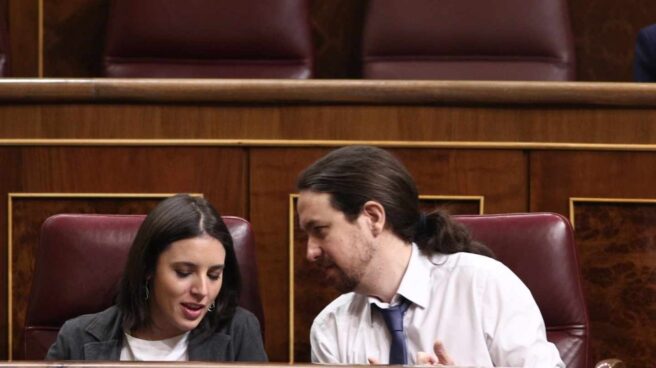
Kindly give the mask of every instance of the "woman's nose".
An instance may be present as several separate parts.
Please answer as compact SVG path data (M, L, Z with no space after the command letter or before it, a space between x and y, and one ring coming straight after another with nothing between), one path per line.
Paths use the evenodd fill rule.
M197 277L192 286L191 291L192 294L198 296L203 297L207 295L208 293L208 280L204 277Z

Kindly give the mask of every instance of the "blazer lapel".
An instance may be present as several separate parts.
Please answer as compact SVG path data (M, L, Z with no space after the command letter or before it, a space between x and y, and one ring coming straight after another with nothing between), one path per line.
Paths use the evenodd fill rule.
M86 329L87 333L91 334L97 341L84 344L84 354L85 360L119 360L123 334L122 325L122 316L115 305L97 315L95 319L90 322Z
M203 334L193 333L197 331L193 331L189 341L188 348L189 360L194 361L226 361L234 359L233 355L229 350L232 338L228 335L223 333L214 333L209 336Z
M84 354L85 360L112 360L112 361L120 359L120 346L118 340L111 340L107 341L99 342L94 342L88 343L84 345Z

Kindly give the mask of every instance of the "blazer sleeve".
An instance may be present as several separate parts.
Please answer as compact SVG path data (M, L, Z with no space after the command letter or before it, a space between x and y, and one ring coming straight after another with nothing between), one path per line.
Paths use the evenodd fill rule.
M264 362L269 361L264 348L259 322L253 314L239 307L233 319L233 337L235 357L235 361Z
M55 341L48 351L45 360L71 360L71 343L70 338L73 332L70 322L66 322L62 327L59 332Z

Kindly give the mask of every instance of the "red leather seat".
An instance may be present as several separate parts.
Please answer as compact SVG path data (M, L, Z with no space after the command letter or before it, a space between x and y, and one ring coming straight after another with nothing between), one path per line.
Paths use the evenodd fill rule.
M50 345L54 342L60 327L66 320L83 314L98 312L112 305L132 241L145 216L139 215L89 215L63 214L49 217L42 226L35 273L25 322L24 358L30 360L40 360L44 358ZM222 216L233 238L235 251L242 277L242 291L240 305L254 313L264 330L263 311L259 294L253 235L250 225L246 220L237 217Z
M377 1L369 1L365 23L363 45L363 77L371 79L431 79L454 80L531 80L562 81L575 79L574 48L566 0L503 0L497 1L475 0L471 1L451 0L434 1L430 0L393 0Z
M570 368L589 368L588 355L589 325L587 310L581 284L580 273L571 225L562 215L547 213L527 213L522 214L487 215L473 216L453 216L456 220L470 229L473 238L485 244L495 252L497 259L507 266L528 286L540 309L546 325L548 340L556 345L566 366Z
M313 75L313 57L309 17L309 6L307 0L239 0L194 0L178 1L142 0L113 0L111 4L103 64L103 75L108 77L201 78L309 78Z

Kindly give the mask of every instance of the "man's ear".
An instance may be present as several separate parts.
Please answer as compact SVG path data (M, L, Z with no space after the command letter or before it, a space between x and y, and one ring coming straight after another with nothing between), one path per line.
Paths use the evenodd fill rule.
M385 227L386 217L385 211L383 206L379 202L375 201L367 201L364 205L362 211L362 215L366 217L369 221L369 225L373 235L376 236L380 235Z

